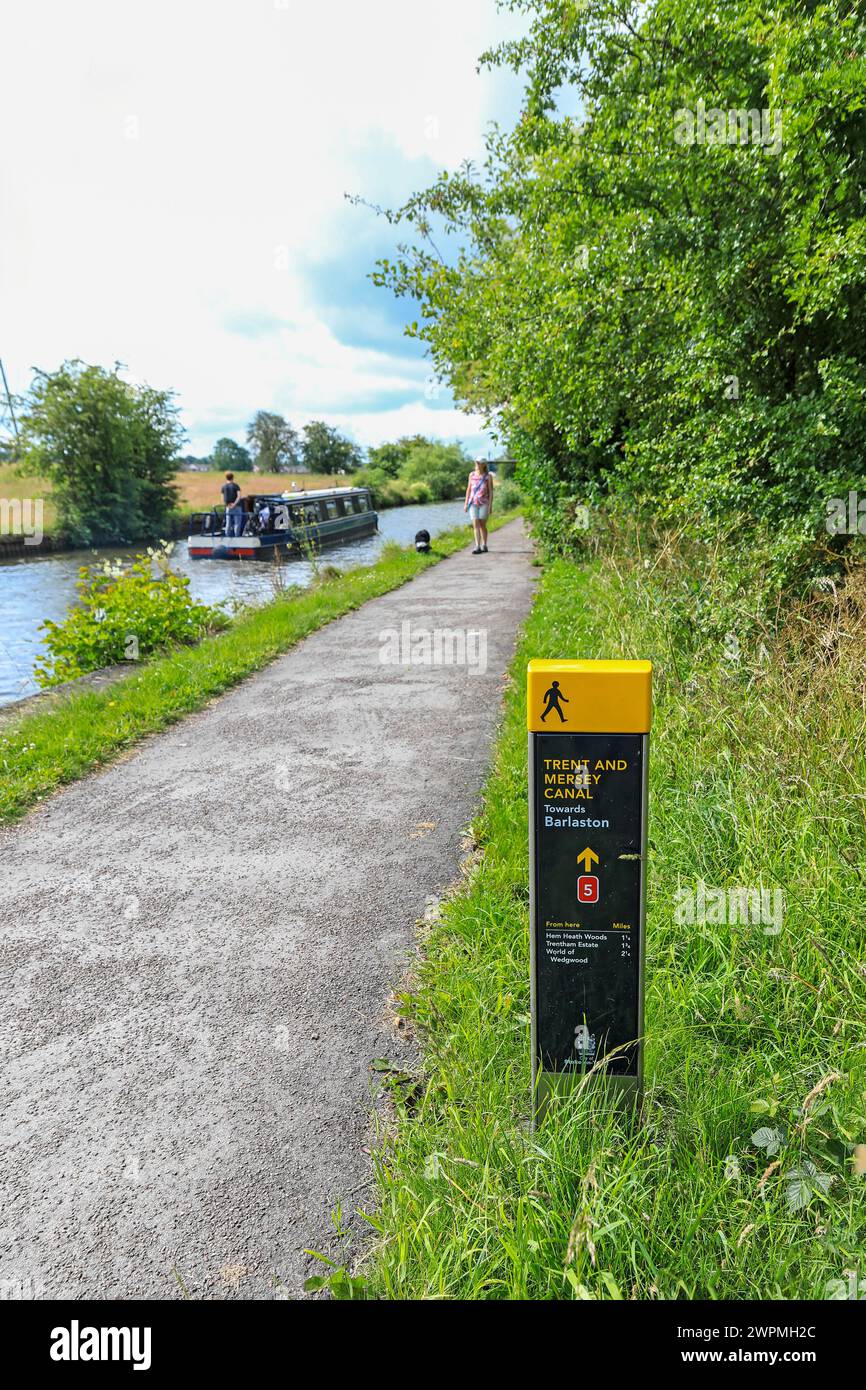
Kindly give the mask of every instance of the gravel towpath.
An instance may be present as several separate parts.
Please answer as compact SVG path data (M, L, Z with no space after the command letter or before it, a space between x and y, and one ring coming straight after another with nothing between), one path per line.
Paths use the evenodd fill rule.
M478 801L499 714L503 677L531 600L535 571L521 522L494 532L489 555L455 554L407 585L328 625L201 712L139 746L128 758L58 793L20 824L0 832L3 1058L0 1283L7 1298L297 1298L314 1263L303 1251L335 1248L330 1213L339 1202L348 1214L371 1195L367 1143L372 1058L401 1056L388 998L412 950L416 921L456 875L463 831ZM471 664L387 664L380 655L442 629L487 633L467 646Z

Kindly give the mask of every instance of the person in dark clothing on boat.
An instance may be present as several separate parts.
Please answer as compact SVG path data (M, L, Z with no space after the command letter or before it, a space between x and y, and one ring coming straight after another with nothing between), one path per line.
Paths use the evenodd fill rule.
M226 472L226 480L222 486L221 491L226 510L225 534L229 537L242 535L243 527L243 508L239 505L240 493L240 487L234 480L233 472Z

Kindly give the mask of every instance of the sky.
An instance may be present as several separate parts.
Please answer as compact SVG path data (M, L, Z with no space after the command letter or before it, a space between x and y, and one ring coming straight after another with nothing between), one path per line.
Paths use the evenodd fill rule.
M492 118L509 124L519 108L520 86L513 74L476 72L478 54L518 30L514 16L498 14L494 0L195 0L76 0L41 0L40 4L7 7L3 24L4 70L0 101L4 137L0 167L0 352L14 393L26 389L34 366L50 371L72 356L109 367L119 360L132 378L175 391L189 439L184 451L204 455L222 434L242 439L256 409L277 410L299 428L310 418L325 418L365 447L415 431L495 452L480 418L459 412L444 387L437 392L421 345L403 336L403 325L416 311L367 279L378 257L393 254L400 235L368 208L350 205L346 193L392 207L433 180L437 171L483 155L483 132Z

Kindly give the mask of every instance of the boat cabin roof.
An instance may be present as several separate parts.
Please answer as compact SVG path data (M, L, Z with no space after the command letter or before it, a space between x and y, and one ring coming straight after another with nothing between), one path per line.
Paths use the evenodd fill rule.
M279 502L327 499L333 497L352 495L369 495L369 488L344 486L326 489L285 491L281 493L251 493L252 496Z

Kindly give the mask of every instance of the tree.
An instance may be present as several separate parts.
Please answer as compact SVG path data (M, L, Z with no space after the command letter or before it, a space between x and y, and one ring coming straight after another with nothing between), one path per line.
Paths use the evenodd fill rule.
M223 437L216 441L211 457L211 466L216 470L240 472L251 471L253 466L251 455L246 448L230 437Z
M171 393L121 380L119 365L112 371L71 359L54 373L37 372L26 400L21 432L23 461L28 470L51 478L62 531L74 542L88 545L159 538L178 496L173 485L178 450L185 437Z
M247 430L247 443L251 446L256 472L289 472L298 467L300 461L298 433L280 414L259 410Z
M866 153L863 93L866 76L866 12L847 0L776 0L771 13L753 0L521 0L527 33L484 56L483 63L526 72L524 107L512 131L494 130L484 165L446 173L391 216L419 234L394 263L381 262L375 279L422 303L421 327L412 330L429 345L435 371L463 404L496 420L518 459L518 472L551 539L574 500L618 492L693 527L705 521L765 520L778 536L820 528L826 498L862 485L866 402L866 230L863 217ZM439 255L449 235L460 245L455 255Z
M305 426L302 450L303 462L311 473L330 474L341 472L351 473L360 466L362 459L359 447L336 429L321 421L312 421Z
M421 435L403 437L394 443L386 443L368 450L367 466L372 469L376 469L393 478L398 476L411 453L416 447L429 445L434 442Z

